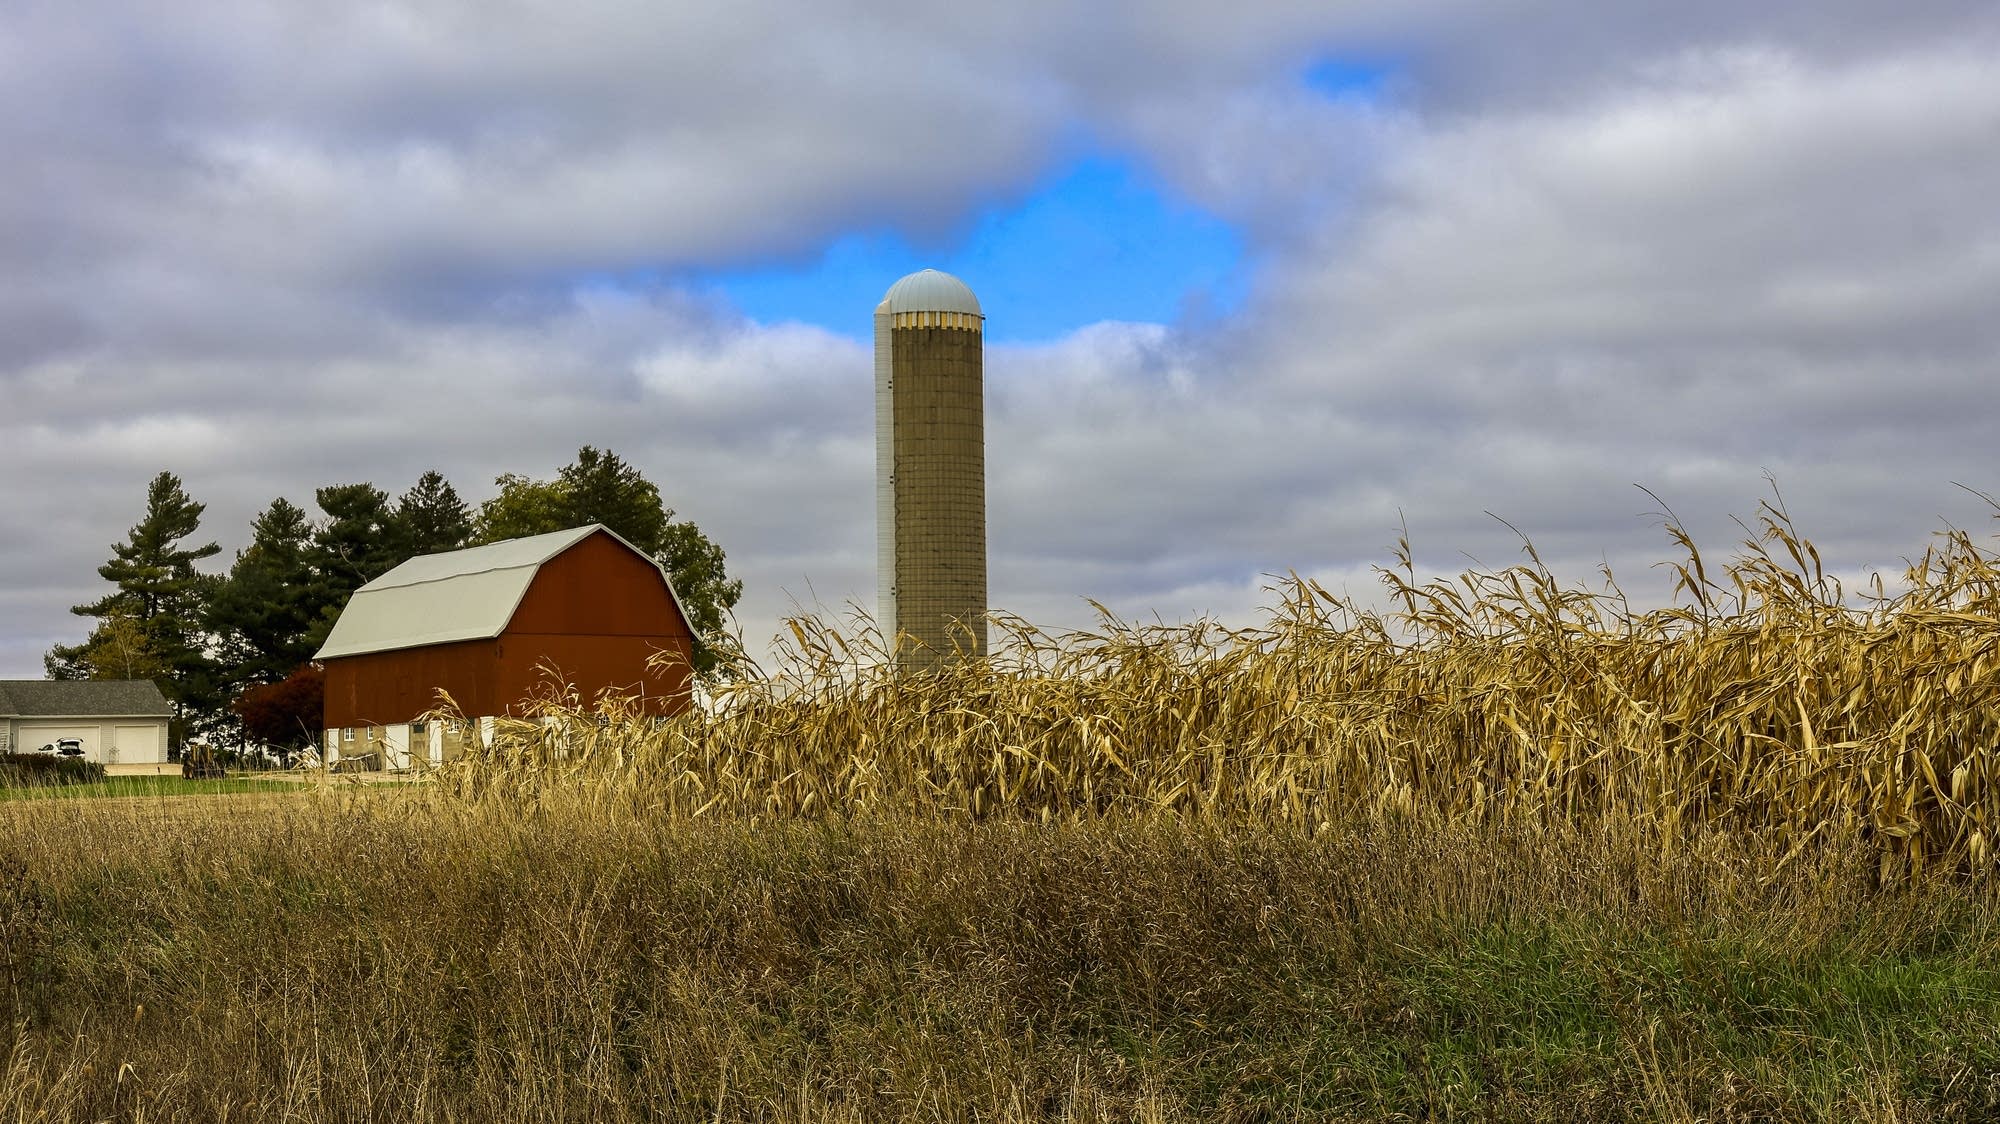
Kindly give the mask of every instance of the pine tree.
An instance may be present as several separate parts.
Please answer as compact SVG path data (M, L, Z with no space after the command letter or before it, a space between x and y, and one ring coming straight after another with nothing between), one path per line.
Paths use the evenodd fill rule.
M399 531L385 492L366 482L317 488L314 499L328 518L317 528L309 554L320 614L309 639L317 651L355 590L400 563L406 556L401 549Z
M447 480L435 469L424 473L412 488L401 496L394 514L404 558L461 549L473 538L473 521L470 509Z
M316 649L311 634L323 611L325 598L312 567L313 529L305 512L280 496L253 522L253 543L238 554L227 578L219 585L210 603L207 621L220 647L224 676L233 685L277 682L309 660Z
M205 506L186 495L179 477L163 470L149 485L145 515L129 532L127 542L112 545L113 557L98 569L100 575L117 588L93 603L73 607L74 614L99 618L90 637L80 646L55 646L44 659L49 673L56 678L149 678L157 680L176 710L175 741L184 740L190 724L211 720L219 709L203 623L207 602L218 580L195 569L195 563L220 552L218 543L184 547L183 541L197 532Z
M327 517L314 535L313 560L317 575L344 601L346 595L401 561L394 519L385 492L365 482L317 488L314 499Z
M147 626L164 617L169 623L185 624L191 599L201 581L192 564L221 552L217 543L183 549L178 542L197 531L205 505L188 498L178 477L164 470L149 484L147 510L141 522L130 529L127 543L113 545L114 557L98 568L99 575L117 586L116 591L91 604L71 608L74 614L103 618L120 612Z
M673 514L665 508L659 489L632 466L613 453L586 446L580 450L576 461L562 469L556 482L565 527L601 523L650 555L661 551L666 528Z

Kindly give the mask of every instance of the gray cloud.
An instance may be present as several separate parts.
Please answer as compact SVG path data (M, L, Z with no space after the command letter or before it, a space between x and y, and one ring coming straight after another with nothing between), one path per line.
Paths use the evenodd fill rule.
M269 499L357 478L397 491L434 465L477 500L500 472L551 473L586 442L616 448L729 550L753 639L794 604L873 600L872 424L865 343L798 326L759 326L676 286L700 265L805 252L859 223L937 234L985 199L1022 189L1081 132L1130 149L1249 234L1259 267L1249 307L1219 324L1092 326L1050 345L988 355L994 603L1053 624L1088 624L1087 595L1130 615L1250 614L1267 574L1294 568L1363 594L1405 522L1425 567L1518 558L1506 516L1577 580L1608 560L1629 588L1661 591L1652 486L1719 549L1775 473L1800 521L1844 570L1894 565L1944 519L1983 530L1990 510L1951 482L1990 487L2000 286L2000 89L1990 5L1576 5L1517 5L1002 6L925 19L872 6L569 6L560 22L529 5L149 6L19 6L0 22L0 149L11 157L0 235L0 675L36 675L43 649L84 629L65 609L96 594L94 568L137 515L147 477L171 467L211 509L205 532L234 549ZM1344 52L1401 63L1384 102L1326 100L1296 81L1309 59Z

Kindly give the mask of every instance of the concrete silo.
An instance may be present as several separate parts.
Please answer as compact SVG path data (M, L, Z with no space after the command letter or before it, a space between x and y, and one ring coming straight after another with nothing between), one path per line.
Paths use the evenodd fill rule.
M911 670L934 666L961 648L982 654L986 651L986 568L983 405L983 316L973 291L952 275L928 269L906 276L891 286L875 313L876 398L878 461L878 577L881 624L887 637L905 636L897 652L898 666Z

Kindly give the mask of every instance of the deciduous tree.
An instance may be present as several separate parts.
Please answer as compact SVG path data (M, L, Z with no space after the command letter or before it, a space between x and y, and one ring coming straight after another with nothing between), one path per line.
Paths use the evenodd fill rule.
M50 679L145 679L160 682L170 678L172 669L156 650L146 625L123 611L113 611L101 619L84 642L78 645L56 645L44 657L45 669Z
M556 481L538 481L522 475L509 473L498 477L495 482L500 488L499 494L482 504L475 519L474 540L481 544L528 536L566 528L566 506Z
M324 672L316 666L306 665L298 668L280 682L253 686L241 693L232 705L232 709L242 722L246 735L252 743L291 749L313 744L317 739L322 721L324 693Z
M724 636L726 615L742 595L742 583L727 576L723 549L665 505L659 489L634 467L612 452L585 446L554 480L542 481L511 474L496 479L501 493L481 506L476 528L479 541L490 542L601 523L659 561L671 577L695 632L695 670L706 673L716 666L715 646Z

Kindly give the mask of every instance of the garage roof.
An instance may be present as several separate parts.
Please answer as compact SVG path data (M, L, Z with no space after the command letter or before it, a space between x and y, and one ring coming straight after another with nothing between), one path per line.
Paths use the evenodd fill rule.
M149 680L0 680L0 717L171 717L171 706L156 684Z
M596 532L606 534L658 567L658 562L601 524L591 525L455 551L412 558L355 591L315 658L324 659L497 637L503 632L541 566ZM681 603L664 568L659 571L677 610Z

